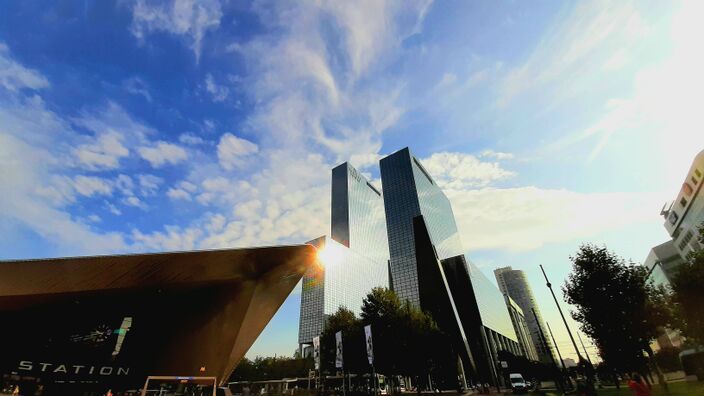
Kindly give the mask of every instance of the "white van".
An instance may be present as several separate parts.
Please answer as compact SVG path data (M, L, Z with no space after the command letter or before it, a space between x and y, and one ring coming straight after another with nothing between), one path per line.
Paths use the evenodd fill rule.
M528 388L524 379L520 373L511 373L509 376L511 388L514 393L518 393L527 392Z

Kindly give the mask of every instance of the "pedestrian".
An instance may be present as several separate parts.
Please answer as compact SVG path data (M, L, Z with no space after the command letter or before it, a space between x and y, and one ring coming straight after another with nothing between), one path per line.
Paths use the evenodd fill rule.
M112 389L108 389L108 390L105 395L106 396L113 396L113 394L111 390Z
M18 385L16 385L13 391L12 395L15 396L19 396L20 394L20 389Z
M628 383L628 387L632 390L634 396L652 396L650 388L642 379L640 375L636 373L633 373Z

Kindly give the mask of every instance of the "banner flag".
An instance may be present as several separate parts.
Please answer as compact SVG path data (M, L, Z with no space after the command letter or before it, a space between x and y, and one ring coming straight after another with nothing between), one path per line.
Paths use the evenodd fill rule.
M343 352L342 335L342 331L338 331L335 336L336 336L336 354L335 367L338 368L343 368Z
M370 365L373 365L374 356L373 351L372 332L371 325L367 325L364 327L366 343L366 348L368 360Z
M320 369L320 338L321 337L317 336L313 338L313 353L315 368L316 370Z

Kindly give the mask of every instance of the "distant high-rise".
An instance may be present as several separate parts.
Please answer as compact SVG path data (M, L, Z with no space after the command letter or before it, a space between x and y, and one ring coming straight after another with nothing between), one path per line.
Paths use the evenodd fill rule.
M388 249L382 196L380 191L375 187L353 167L346 162L332 169L331 230L331 236L323 236L308 243L319 248L324 255L330 258L318 273L304 276L302 285L301 306L299 329L299 345L303 347L312 343L312 339L323 331L326 318L343 306L360 315L363 298L375 287L389 287L388 270Z
M527 323L530 330L530 335L541 362L552 364L554 355L552 351L553 347L549 337L542 338L540 333L548 334L539 309L525 274L522 270L514 270L510 267L497 268L494 272L500 290L514 300L518 306L522 309ZM536 311L534 317L532 310ZM539 319L536 321L535 316Z
M384 158L380 162L389 243L391 284L399 298L431 313L440 327L453 336L456 350L474 373L470 373L477 381L495 383L501 382L500 368L496 366L499 351L507 351L518 355L522 354L503 296L498 290L465 255L450 201L417 158L413 156L407 147Z

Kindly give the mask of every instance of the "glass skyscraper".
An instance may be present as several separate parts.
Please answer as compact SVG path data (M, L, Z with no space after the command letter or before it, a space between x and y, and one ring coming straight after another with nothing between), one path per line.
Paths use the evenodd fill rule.
M423 214L431 238L440 260L464 254L450 202L418 160L406 148L384 158L380 162L389 243L391 276L394 290L401 300L407 300L416 306L420 306L413 226L413 218Z
M439 325L448 327L444 331L456 334L458 350L462 351L462 340L469 345L470 352L465 357L472 362L472 369L479 380L495 383L501 381L496 364L498 351L504 350L518 355L522 353L503 295L465 255L451 205L449 200L418 159L406 148L384 158L380 162L390 255L391 285L399 298L434 314ZM429 239L426 243L423 239L426 233ZM437 289L445 289L441 294Z
M312 343L312 339L323 331L326 318L343 306L358 315L361 313L362 300L375 287L389 287L387 231L381 192L353 167L346 162L332 169L331 229L330 236L323 236L309 242L320 249L321 253L330 258L319 272L308 274L303 278L299 330L299 345L304 346Z
M515 301L518 306L522 309L539 359L542 363L552 364L554 358L553 347L541 315L525 273L521 270L515 270L510 267L497 268L494 272L497 282L501 291ZM545 337L541 337L541 332Z

